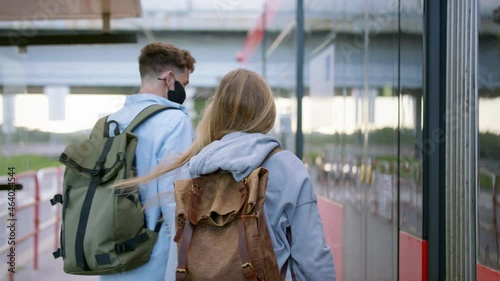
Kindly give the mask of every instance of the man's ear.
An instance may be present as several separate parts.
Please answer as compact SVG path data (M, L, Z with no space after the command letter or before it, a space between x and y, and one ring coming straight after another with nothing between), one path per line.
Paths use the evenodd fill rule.
M175 76L172 70L168 70L167 72L166 79L167 86L169 89L170 90L174 90L175 88Z

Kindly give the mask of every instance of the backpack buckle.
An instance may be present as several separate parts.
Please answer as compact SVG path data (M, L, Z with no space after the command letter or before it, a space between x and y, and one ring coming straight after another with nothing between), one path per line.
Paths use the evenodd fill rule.
M105 161L98 161L95 166L93 170L92 171L92 175L96 176L100 174L101 173L104 162Z
M58 203L62 204L63 203L63 199L62 194L56 194L51 200L50 198L50 202L52 206L53 206Z
M119 255L126 251L127 250L125 245L123 244L115 244L115 251L117 255Z
M185 280L185 279L187 275L187 270L184 268L177 268L176 271L176 280Z
M256 280L254 279L260 280L260 279L257 275L257 274L252 265L249 261L241 266L244 275L247 280Z
M191 191L194 191L196 189L194 188L201 190L202 192L203 188L196 184L192 184Z
M255 271L252 264L249 262L246 263L241 266L242 268L243 269L247 269L245 268L250 267L252 271Z

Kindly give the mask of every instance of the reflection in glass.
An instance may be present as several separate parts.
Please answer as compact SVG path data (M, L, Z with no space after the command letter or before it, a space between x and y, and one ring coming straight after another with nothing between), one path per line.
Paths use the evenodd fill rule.
M478 177L479 183L477 203L478 215L477 231L478 237L477 257L480 264L496 270L500 270L500 125L497 117L500 110L500 71L498 67L500 63L500 24L493 21L494 9L498 7L498 3L494 4L495 1L479 0L480 19L479 40L479 74L478 78L479 86L479 100L478 104L479 126Z
M308 166L318 194L342 207L343 213L343 280L397 280L398 207L397 196L398 134L398 87L399 67L412 89L418 87L421 80L421 62L412 57L407 64L399 64L399 36L411 53L420 53L417 36L409 34L400 35L398 20L398 1L381 0L373 1L317 1L307 6L305 12L307 36L306 41L306 96L303 101L304 160ZM406 121L405 130L414 126L412 117ZM420 15L412 3L408 8L413 14ZM414 29L410 32L415 33L415 24L406 24ZM408 108L408 115L413 113L415 108ZM415 18L408 16L409 22ZM415 145L410 143L412 150Z

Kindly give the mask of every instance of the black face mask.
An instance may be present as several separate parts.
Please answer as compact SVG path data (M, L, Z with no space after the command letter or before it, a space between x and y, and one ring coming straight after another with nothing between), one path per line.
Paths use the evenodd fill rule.
M176 80L175 81L174 86L174 90L169 90L167 94L167 96L168 100L169 100L176 103L181 104L185 101L186 97L186 93L184 88L181 83Z

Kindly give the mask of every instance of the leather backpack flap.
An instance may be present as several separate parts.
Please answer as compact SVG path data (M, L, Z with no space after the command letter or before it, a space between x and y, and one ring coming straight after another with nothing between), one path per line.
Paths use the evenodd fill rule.
M203 191L201 199L197 209L196 223L192 224L207 224L221 227L226 225L239 218L237 216L243 206L241 201L240 184L234 180L231 174L227 173L216 173L200 177L200 181Z
M200 200L192 214L195 218L190 222L194 225L205 224L217 226L223 226L237 219L236 215L242 207L241 200L241 194L239 191L239 184L234 180L230 174L215 173L217 174L204 175L198 178L199 184L202 191ZM189 180L179 180L175 182L176 210L177 218L184 222L189 212L193 186L193 182L190 178Z
M190 204L192 184L191 178L186 180L178 180L174 182L174 190L176 206L176 228L180 227L179 222L184 223L186 219L188 212Z
M268 177L268 173L266 169L259 167L252 172L246 179L246 181L248 188L248 202L245 211L246 214L255 213L262 211L265 198Z
M264 205L268 179L268 171L260 166L252 172L247 178L247 183L249 191L249 196L247 208L244 216L245 220L245 230L247 238L247 242L249 258L256 272L263 274L262 279L265 275L265 280L282 280L272 242L267 225L263 209Z

